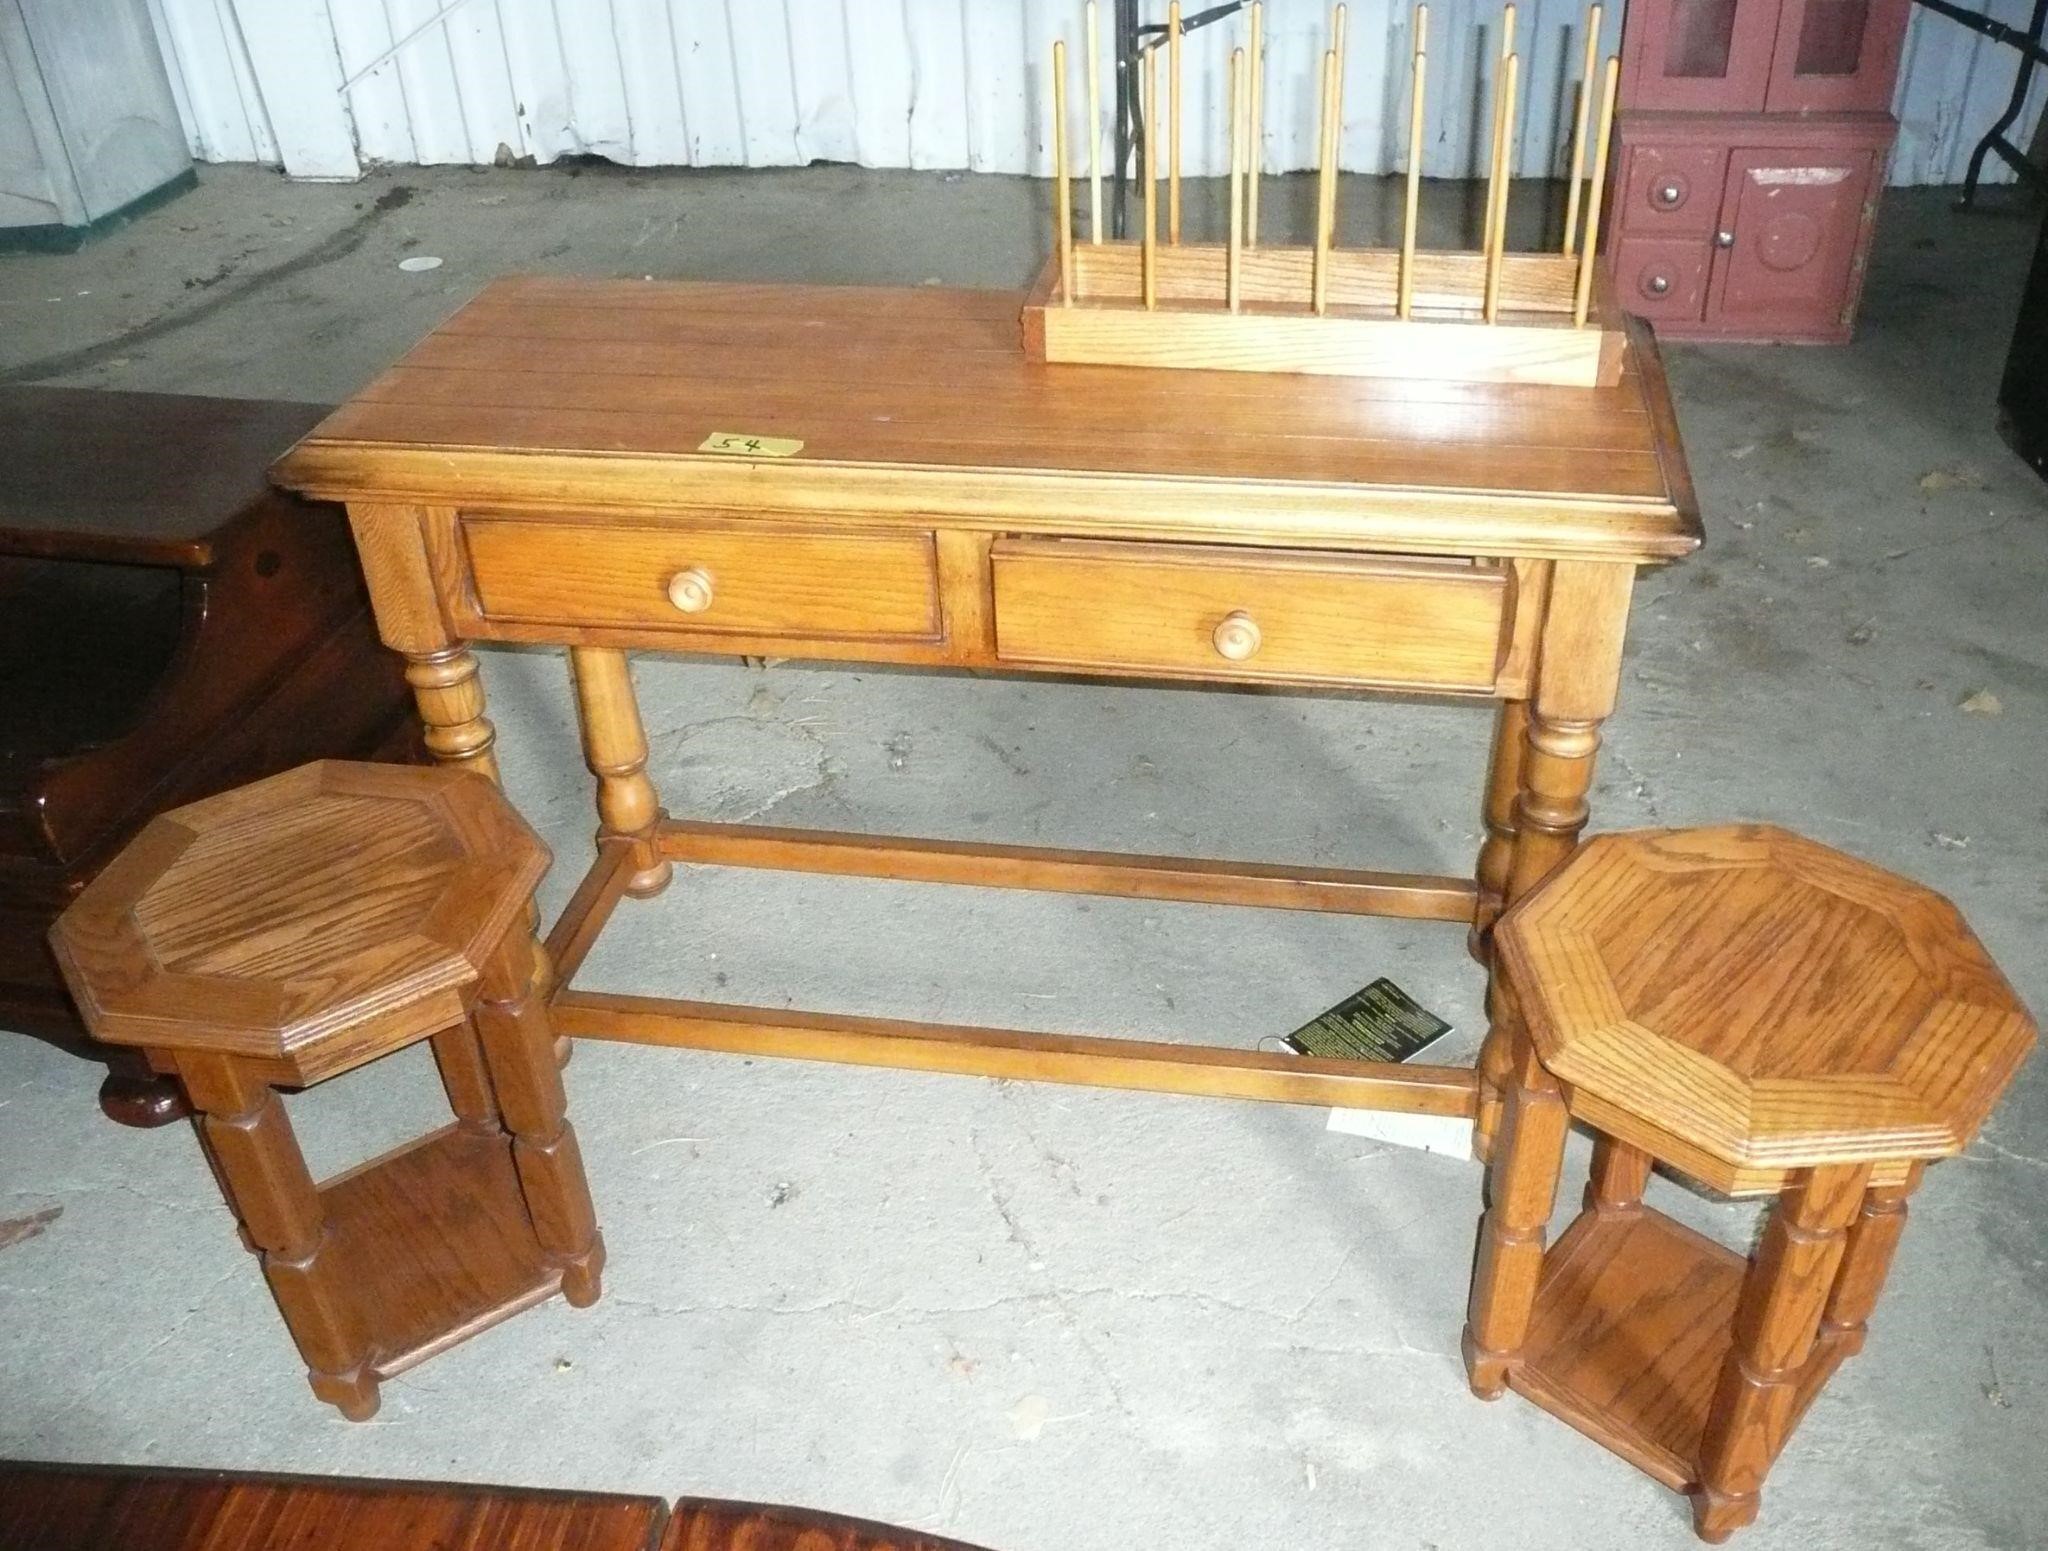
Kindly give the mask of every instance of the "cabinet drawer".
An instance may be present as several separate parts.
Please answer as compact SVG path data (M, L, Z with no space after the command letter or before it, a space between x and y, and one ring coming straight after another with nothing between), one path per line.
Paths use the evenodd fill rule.
M1728 153L1722 147L1682 144L1640 143L1627 147L1618 223L1619 235L1649 235L1712 234L1720 204Z
M941 632L934 540L929 533L849 532L702 521L637 525L577 523L466 515L461 526L480 608L488 620L817 639L936 640Z
M1198 545L1007 539L992 549L996 656L1006 662L1175 675L1487 690L1494 686L1509 614L1509 575L1489 566Z
M1703 315L1710 271L1711 244L1708 238L1659 238L1623 237L1616 245L1611 262L1618 302L1626 311L1657 323L1698 322Z

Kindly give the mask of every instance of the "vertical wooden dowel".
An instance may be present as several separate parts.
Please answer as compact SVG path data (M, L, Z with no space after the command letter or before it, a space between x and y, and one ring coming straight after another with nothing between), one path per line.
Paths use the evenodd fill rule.
M1169 80L1172 103L1169 125L1168 170L1168 242L1176 245L1180 243L1182 230L1181 170L1182 164L1182 127L1184 92L1182 65L1181 13L1179 0L1173 0L1169 7L1167 25L1168 32Z
M1055 210L1057 250L1059 259L1062 306L1072 306L1075 287L1073 268L1071 197L1067 162L1066 123L1067 112L1065 43L1056 39L1053 45L1053 151L1055 167Z
M1493 317L1485 299L1494 291L1495 265L1493 239L1497 211L1501 201L1507 114L1506 94L1509 59L1513 51L1516 25L1516 7L1509 3L1503 9L1500 27L1500 46L1497 57L1499 62L1490 143L1489 175L1480 233L1480 245L1484 261L1484 276L1480 300L1483 313L1490 323Z
M1339 2L1333 9L1331 24L1331 51L1334 62L1330 95L1329 130L1331 176L1326 188L1329 207L1330 245L1334 250L1339 229L1338 212L1339 177L1341 172L1341 143L1344 118L1343 99L1345 68L1347 6Z
M1405 320L1412 316L1414 262L1416 247L1425 104L1426 58L1428 15L1427 5L1418 5L1414 11L1409 149L1398 285L1397 314Z
M1334 179L1334 136L1332 132L1336 64L1334 52L1325 52L1321 77L1321 97L1322 119L1319 140L1320 160L1315 241L1312 274L1312 308L1317 315L1326 312L1333 203L1330 190Z
M1331 39L1330 46L1336 57L1336 86L1335 99L1340 124L1342 109L1342 94L1346 63L1346 37L1347 5L1338 2L1333 8L1331 22Z
M1602 6L1594 3L1587 16L1582 77L1579 89L1570 170L1562 250L1567 255L1574 254L1584 175L1585 142L1593 100Z
M1097 0L1087 0L1085 8L1088 159L1090 183L1090 242L1101 244L1103 203L1100 147L1101 135L1099 105L1099 34Z
M1145 180L1141 270L1143 303L1147 310L1156 308L1157 181L1156 132L1159 99L1158 80L1158 51L1147 51L1144 90L1144 142L1143 171Z
M1231 312L1241 311L1240 279L1243 238L1244 204L1242 179L1244 126L1243 121L1245 52L1240 48L1233 50L1230 60L1229 86L1229 234L1226 260L1226 303Z
M1252 0L1249 10L1248 95L1246 149L1246 244L1257 247L1259 224L1259 186L1263 162L1263 47L1262 0Z
M1506 98L1506 65L1503 59L1494 96L1494 108L1489 145L1489 173L1480 228L1480 246L1484 266L1480 300L1482 312L1490 323L1492 317L1485 299L1494 292L1495 258L1493 244L1495 213L1498 206L1502 172Z
M1602 90L1591 182L1585 207L1584 236L1580 251L1574 311L1574 323L1582 328L1587 323L1609 152L1618 83L1619 58L1611 55L1607 62Z
M1505 63L1500 131L1496 154L1500 158L1495 199L1487 241L1486 291L1484 301L1484 317L1489 324L1497 320L1501 273L1504 263L1505 235L1515 142L1515 119L1519 66L1519 55L1509 55Z

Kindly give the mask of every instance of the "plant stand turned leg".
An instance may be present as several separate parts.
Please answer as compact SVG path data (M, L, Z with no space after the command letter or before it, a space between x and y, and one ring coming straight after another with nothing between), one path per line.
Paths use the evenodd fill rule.
M230 1057L184 1053L177 1058L181 1077L201 1120L206 1145L229 1199L257 1253L283 1317L306 1362L312 1391L352 1421L368 1420L379 1407L378 1381L367 1366L367 1340L343 1290L335 1286L334 1266L322 1253L330 1238L321 1201L277 1094Z
M598 1299L604 1252L574 1130L566 1119L566 1099L545 1004L535 990L532 941L515 925L486 970L474 1021L505 1125L512 1135L515 1162L536 1238L546 1255L562 1268L562 1291L571 1304L585 1307Z
M1701 1538L1716 1543L1757 1518L1763 1481L1786 1435L1799 1387L1846 1244L1848 1227L1862 1207L1870 1164L1814 1168L1781 1197L1748 1271L1734 1321L1733 1342L1710 1407L1701 1445L1698 1484L1691 1493L1695 1528Z
M1467 1321L1461 1344L1472 1391L1482 1399L1498 1399L1525 1343L1543 1263L1546 1233L1555 1198L1570 1117L1554 1079L1541 1067L1524 1032L1513 1036L1516 1069L1506 1097L1487 1177L1488 1208L1482 1219Z

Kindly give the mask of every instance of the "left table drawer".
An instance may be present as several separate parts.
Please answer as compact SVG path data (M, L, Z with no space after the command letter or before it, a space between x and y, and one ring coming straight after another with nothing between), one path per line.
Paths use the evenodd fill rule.
M489 619L508 622L831 640L936 640L942 630L934 539L928 532L848 531L706 521L644 524L556 522L468 513L462 520L463 539L481 611Z

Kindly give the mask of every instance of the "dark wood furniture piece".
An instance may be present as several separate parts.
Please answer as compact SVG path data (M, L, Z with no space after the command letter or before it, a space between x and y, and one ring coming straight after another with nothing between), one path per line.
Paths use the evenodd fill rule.
M679 1498L662 1544L662 1551L977 1551L966 1543L878 1523L813 1510L707 1499Z
M1911 0L1632 0L1627 12L1608 258L1619 304L1652 322L1664 337L1840 342L1852 331L1889 150L1898 126L1889 112Z
M2007 444L2039 474L2048 477L2048 219L2039 228L1999 390L1997 426Z
M1634 574L1697 548L1700 528L1656 348L1639 328L1613 388L1331 378L1032 363L1020 347L1017 293L525 279L499 280L281 460L284 484L347 503L384 641L405 656L433 751L444 761L496 773L474 639L567 646L601 821L598 859L550 934L556 1028L587 1037L1311 1104L1391 1107L1492 1120L1483 1089L1503 1071L1319 1061L1252 1050L1038 1034L666 1000L575 989L575 971L621 897L657 894L677 861L1428 919L1480 929L1576 844L1603 720L1614 708ZM1482 848L1470 877L1425 876L886 838L668 820L660 809L625 654L638 649L1457 695L1498 708Z
M14 1551L432 1551L656 1551L669 1517L659 1498L476 1485L0 1461L0 1544Z
M468 771L321 762L159 816L98 875L62 915L51 937L71 991L96 1037L145 1050L153 1067L176 1077L202 1117L201 1140L305 1360L314 1392L357 1421L376 1411L379 1381L558 1291L580 1307L597 1299L603 1251L535 974L528 911L549 853L489 782ZM456 1123L318 1185L311 1178L274 1088L314 1084L429 1039Z
M135 1053L92 1044L64 991L46 940L51 922L85 882L155 812L321 756L418 758L403 678L376 640L342 513L268 489L266 464L325 413L319 406L33 387L0 389L0 794L0 1029L24 1031L111 1064L101 1106L125 1124L157 1124L183 1113L175 1085L154 1076Z
M976 1551L961 1542L814 1510L697 1498L680 1498L671 1512L661 1498L481 1485L193 1470L0 1461L0 1545L11 1551L426 1551L706 1551Z
M1495 940L1515 1068L1490 1169L1464 1349L1473 1390L1489 1400L1509 1386L1691 1499L1697 1533L1715 1542L1756 1518L1765 1475L1810 1402L1842 1361L1860 1349L1925 1162L1961 1152L1991 1110L2036 1037L2026 1011L1952 905L1939 895L1780 829L1744 827L1599 836L1497 925ZM1674 1169L1721 1193L1777 1198L1760 1243L1747 1259L1643 1205L1652 1164ZM1597 1138L1584 1211L1546 1254L1545 1236L1570 1121L1593 1127Z

